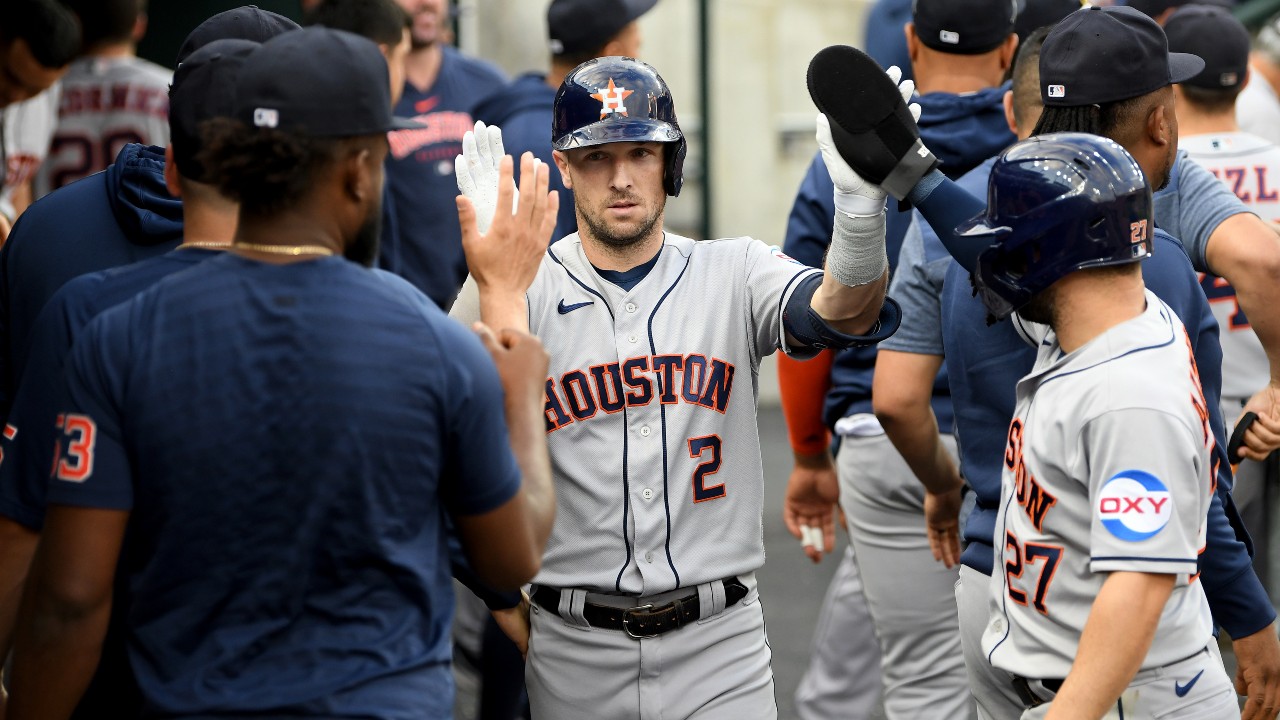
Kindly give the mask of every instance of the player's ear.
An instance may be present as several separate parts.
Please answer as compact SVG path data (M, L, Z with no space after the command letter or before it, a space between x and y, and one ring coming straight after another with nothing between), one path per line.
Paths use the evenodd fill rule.
M175 198L181 198L181 187L179 181L179 175L173 153L172 144L166 147L164 156L165 162L163 175L168 192Z
M1013 98L1013 90L1006 90L1002 97L1002 103L1006 122L1013 135L1018 136L1018 125L1014 111Z
M1153 105L1149 111L1145 130L1149 140L1154 146L1163 147L1176 142L1174 119L1172 107L1172 102L1161 102ZM1172 94L1172 87L1169 92Z
M903 30L906 40L908 55L914 64L915 60L916 62L919 49L919 41L914 31L914 23L909 22L903 25Z
M351 199L359 203L369 202L372 196L378 189L376 170L372 162L372 153L368 147L359 147L348 153L342 167L343 186L346 193Z
M571 176L569 172L569 165L567 156L559 150L553 150L552 157L559 171L563 183L566 189L572 190L573 186Z
M1011 33L1000 47L999 57L1001 70L1007 72L1014 62L1019 41L1018 34Z

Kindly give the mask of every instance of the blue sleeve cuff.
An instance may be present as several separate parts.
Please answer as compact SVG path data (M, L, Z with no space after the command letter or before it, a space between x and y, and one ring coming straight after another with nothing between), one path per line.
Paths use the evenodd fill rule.
M1233 638L1247 637L1269 626L1276 618L1276 614L1264 587L1251 568L1246 568L1232 581L1221 585L1211 591L1205 586L1206 593L1215 624L1221 627Z

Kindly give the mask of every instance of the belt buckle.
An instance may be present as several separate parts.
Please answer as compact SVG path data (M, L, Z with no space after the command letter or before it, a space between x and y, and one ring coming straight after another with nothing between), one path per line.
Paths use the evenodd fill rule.
M628 636L634 639L639 639L656 636L658 632L652 632L644 634L636 634L631 628L629 623L632 618L634 613L652 610L654 606L651 603L646 605L630 608L623 611L622 620L622 627Z

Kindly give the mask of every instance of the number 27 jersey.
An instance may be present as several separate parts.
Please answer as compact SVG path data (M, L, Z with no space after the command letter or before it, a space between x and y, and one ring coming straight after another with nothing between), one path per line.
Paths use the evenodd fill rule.
M552 362L545 387L545 418L557 494L557 516L536 583L645 596L753 571L763 563L762 495L763 479L756 410L759 360L785 344L782 317L787 300L801 278L816 273L757 240L742 238L698 242L668 233L653 267L630 291L601 277L585 256L577 233L551 245L528 295L531 329L545 344Z
M1053 334L1042 325L1027 334L1040 343L1034 370L1018 383L1016 412L1009 429L1003 468L1001 503L995 531L996 561L991 583L991 614L982 645L993 665L1028 678L1064 678L1070 669L1093 602L1111 571L1177 574L1177 582L1159 620L1156 636L1141 668L1159 667L1193 654L1211 639L1211 617L1202 586L1196 581L1198 553L1204 546L1205 521L1213 489L1213 437L1195 363L1184 327L1169 307L1148 290L1144 314L1114 327L1071 353L1064 355Z

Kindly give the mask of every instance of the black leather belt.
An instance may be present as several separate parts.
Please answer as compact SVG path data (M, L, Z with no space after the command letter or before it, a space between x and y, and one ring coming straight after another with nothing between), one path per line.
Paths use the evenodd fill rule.
M1014 688L1027 709L1035 708L1046 703L1050 699L1038 697L1029 685L1034 680L1014 675L1012 682ZM1042 679L1037 681L1044 687L1055 694L1059 692L1064 681L1063 679Z
M633 638L653 637L696 621L700 616L700 606L698 592L689 595L659 606L647 605L630 608L619 608L591 603L584 603L583 615L588 624L598 628L624 631ZM532 595L532 600L549 611L558 614L561 594L559 590L550 587L538 586ZM736 578L721 580L724 586L726 609L742 600L748 593L748 588Z

